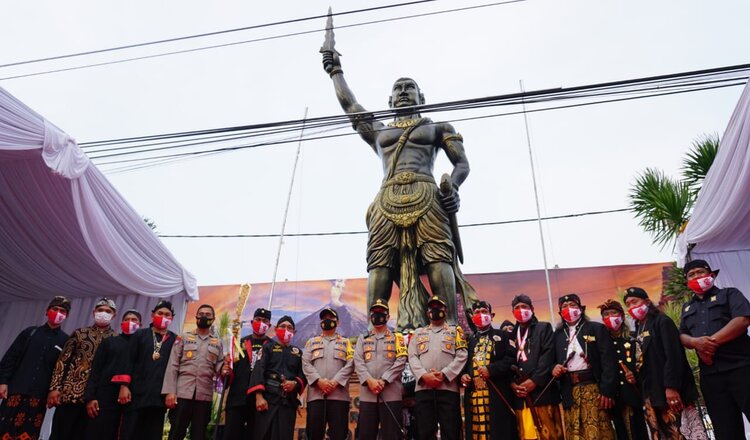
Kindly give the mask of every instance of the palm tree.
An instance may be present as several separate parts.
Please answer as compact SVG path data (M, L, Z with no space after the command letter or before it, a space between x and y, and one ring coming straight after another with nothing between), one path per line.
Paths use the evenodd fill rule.
M639 220L639 225L653 237L653 243L664 247L675 239L682 229L687 220L694 201L694 197L687 183L667 177L664 172L656 169L648 168L637 177L629 196L631 209Z
M642 228L652 236L654 244L661 245L662 249L669 244L675 245L677 236L683 231L689 219L694 204L705 177L717 154L719 143L718 133L711 135L704 135L695 141L683 160L681 180L670 178L661 170L648 168L637 176L629 195L630 207Z

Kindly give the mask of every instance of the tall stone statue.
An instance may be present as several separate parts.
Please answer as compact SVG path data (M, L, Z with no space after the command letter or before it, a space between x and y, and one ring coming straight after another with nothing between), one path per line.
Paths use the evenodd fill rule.
M426 272L433 294L440 296L448 306L448 323L455 324L457 320L457 298L461 307L469 310L478 299L474 290L464 279L456 260L461 252L455 216L460 204L458 190L470 171L461 136L449 123L434 122L421 116L415 107L424 103L424 97L414 79L400 78L394 83L388 105L396 111L395 119L387 125L377 120L358 103L344 77L339 54L335 48L332 19L329 11L325 42L322 49L324 70L330 75L340 104L351 120L353 127L381 160L385 175L379 192L367 212L366 220L369 234L367 248L368 290L367 309L378 299L389 301L394 281L399 285L400 293L397 322L397 329L416 328L427 324L425 309L429 294L418 277ZM433 166L439 150L443 150L454 167L450 176L445 175L440 189L433 178Z

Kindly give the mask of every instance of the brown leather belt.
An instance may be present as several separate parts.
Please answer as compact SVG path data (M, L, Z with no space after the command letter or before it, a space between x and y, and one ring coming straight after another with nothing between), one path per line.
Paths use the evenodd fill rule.
M592 369L587 369L589 370L584 370L569 372L567 374L570 379L573 386L590 384L591 383L595 383L595 378Z

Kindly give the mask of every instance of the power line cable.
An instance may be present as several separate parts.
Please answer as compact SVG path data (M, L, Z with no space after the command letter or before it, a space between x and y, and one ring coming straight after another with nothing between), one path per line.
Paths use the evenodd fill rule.
M281 234L175 234L157 234L162 238L278 238ZM544 221L573 218L580 217L598 215L626 212L630 211L630 208L618 208L620 209L603 210L544 217L540 219ZM493 226L533 222L539 221L537 217L530 218L511 220L461 224L459 228L467 228ZM324 232L302 233L285 233L284 237L306 237L327 236L358 235L367 234L369 231L344 231Z
M750 68L750 64L739 65L633 79L563 88L545 89L527 92L492 96L416 106L413 110L418 112L441 111L469 108L479 108L480 104L497 105L502 104L507 105L520 104L522 98L528 103L540 102L546 99L559 99L585 96L581 92L631 87L659 82L672 81L685 86L684 82L713 75L731 74L744 72L743 76L724 80L735 80L746 79ZM279 127L292 127L299 128L301 120L287 120L275 122L190 131L112 139L79 143L81 147L85 149L95 146L149 141L192 136L213 135L223 133L267 129L272 130ZM339 115L311 118L308 122L314 127L319 127L323 124L349 124L349 115ZM391 117L397 113L394 109L363 113L378 119L383 119ZM657 84L657 88L665 88Z
M48 57L9 63L0 65L0 68L4 68L43 62L77 57L149 46L214 36L282 25L327 18L327 14L318 15L285 20L242 27L178 37L112 47ZM408 2L332 13L333 16L341 16L401 7L434 2L439 0L416 0Z
M746 81L743 80L728 84L714 85L697 88L667 92L660 92L644 95L582 103L541 108L527 110L527 113L533 113L553 110L566 109L606 103L620 102L653 97L674 95L698 91L707 90L744 85ZM217 153L241 150L244 149L285 144L293 142L289 140L279 140L227 147L204 151L177 153L167 155L139 158L117 160L108 162L98 162L97 165L107 165L111 164L135 162L165 158L174 158L194 156L198 154ZM521 114L521 111L510 112L457 119L450 122L483 119ZM309 141L356 135L356 133L345 133L340 134L313 136L304 139L304 141ZM110 156L102 156L98 158L109 157ZM119 156L126 154L122 153Z
M142 56L104 62L50 70L17 75L0 78L0 81L17 79L42 75L50 74L123 63L128 62L162 57L219 48L272 40L315 33L325 32L325 29L315 29L313 30L303 31L247 40L213 45ZM493 3L450 9L439 11L375 20L347 25L337 26L336 30L383 23L437 15L490 7L523 2L528 0L508 0Z

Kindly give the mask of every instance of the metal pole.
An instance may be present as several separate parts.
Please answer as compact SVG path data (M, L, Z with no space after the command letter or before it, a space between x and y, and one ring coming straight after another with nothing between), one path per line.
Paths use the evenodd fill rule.
M522 96L522 107L530 161L537 216L542 252L546 285L550 311L550 321L553 326L555 325L555 320L550 280L546 252L546 248L544 238L537 185L535 168L532 150L528 120L525 103L523 81L519 80Z
M297 166L299 159L305 126L305 122L308 114L308 107L306 106L303 118L303 124L301 129L292 172L291 179L284 212L281 230L274 269L267 310L272 310L272 302L277 274L283 242L288 213L293 189Z

